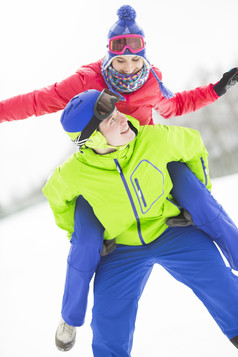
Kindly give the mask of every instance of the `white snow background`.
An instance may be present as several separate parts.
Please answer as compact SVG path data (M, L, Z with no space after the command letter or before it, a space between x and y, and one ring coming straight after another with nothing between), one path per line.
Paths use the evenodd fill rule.
M55 225L52 213L47 203L43 203L2 220L0 230L0 357L27 356L41 357L45 356L58 357L62 356L62 352L58 351L54 344L54 334L60 318L61 302L64 284L66 261L69 248L69 243L64 232ZM156 357L160 356L167 357L202 357L233 357L237 356L237 350L222 333L203 305L189 289L175 280L157 264L154 269L140 301L132 357ZM223 205L234 221L238 224L238 214L237 210L238 194L237 186L238 180L238 174L232 176L213 180L213 194ZM78 328L76 345L71 351L67 352L67 356L78 356L91 357L91 339L92 335L90 325L93 300L91 283L91 288L86 321L83 327Z
M82 65L96 61L105 55L107 30L117 21L116 10L125 3L132 5L137 11L137 21L146 34L147 54L150 61L162 70L164 83L174 92L192 88L204 84L199 70L207 71L210 82L216 83L224 72L237 65L237 0L172 0L168 1L148 0L117 1L43 0L39 1L25 0L9 0L1 3L0 12L1 51L0 74L0 96L1 100L45 86L61 80L72 74ZM64 232L57 229L47 203L42 203L0 221L0 357L27 356L63 356L54 346L54 335L59 319L69 244ZM163 270L156 266L147 285L140 303L132 357L175 357L209 357L237 356L238 352L222 334L205 309L189 289L178 283ZM4 205L22 197L39 184L62 159L70 146L69 141L59 124L60 112L42 117L0 125L0 203ZM238 225L237 204L238 200L237 185L238 175L214 180L214 195L223 205ZM92 357L91 348L90 312L92 305L92 291L85 326L79 329L76 345L67 355Z

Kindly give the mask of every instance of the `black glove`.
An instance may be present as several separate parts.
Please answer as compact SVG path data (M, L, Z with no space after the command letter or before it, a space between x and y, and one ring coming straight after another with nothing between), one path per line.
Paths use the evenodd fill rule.
M189 212L187 211L182 209L181 213L177 216L175 217L171 217L166 220L166 224L170 227L183 227L193 225L193 221L191 216Z
M117 246L115 242L115 239L110 239L112 240L105 240L103 241L103 245L101 253L101 256L105 256L111 253L116 247Z
M213 85L213 88L218 96L220 96L226 93L227 89L234 85L238 82L238 67L236 67L223 74L223 76L220 81Z

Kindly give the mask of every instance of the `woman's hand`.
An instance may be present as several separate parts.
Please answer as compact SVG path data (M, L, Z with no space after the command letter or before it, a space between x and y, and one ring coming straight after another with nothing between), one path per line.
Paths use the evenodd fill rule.
M236 67L223 74L223 76L220 80L220 81L216 83L213 87L213 88L218 96L220 96L226 93L227 89L234 85L238 82L238 67Z

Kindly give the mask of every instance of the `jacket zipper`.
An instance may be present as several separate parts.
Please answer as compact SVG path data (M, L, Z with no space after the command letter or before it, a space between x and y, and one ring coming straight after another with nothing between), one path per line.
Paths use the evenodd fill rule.
M139 182L137 178L135 178L135 182L137 187L138 193L143 203L144 207L147 207L147 205L142 191L140 187Z
M136 219L137 225L138 233L140 240L143 245L147 245L146 244L142 236L140 222L139 218L134 202L130 191L124 175L119 163L117 159L114 159L114 161L116 165L117 170L119 173L125 188L131 204L133 211L134 214Z
M204 161L204 160L201 156L201 161L202 165L205 178L205 186L207 186L207 171Z

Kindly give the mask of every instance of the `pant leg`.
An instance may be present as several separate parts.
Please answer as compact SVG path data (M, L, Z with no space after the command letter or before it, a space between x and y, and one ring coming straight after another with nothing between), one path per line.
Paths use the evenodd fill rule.
M92 321L91 325L93 332L93 349L94 357L129 357L131 352L137 311L138 305L138 301L141 295L152 268L153 262L147 254L147 249L143 247L131 247L118 245L116 249L109 255L101 258L95 277L94 288L94 303Z
M238 279L224 263L214 243L203 233L193 226L184 228L169 228L156 240L147 246L129 247L119 245L112 254L101 259L96 274L94 289L94 303L92 324L93 336L93 347L94 357L129 357L132 345L138 302L154 263L160 264L179 281L190 287L207 308L226 336L230 339L238 335Z
M190 212L195 225L204 232L213 240L217 243L230 265L232 269L238 270L238 229L231 219L218 202L214 198L210 192L206 188L204 184L200 182L190 169L184 164L180 162L172 162L168 164L168 168L173 184L173 188L171 192L176 201L185 209Z
M226 267L216 246L206 235L195 227L192 226L184 228L169 228L155 244L153 254L157 254L157 263L161 264L174 278L190 287L196 295L206 307L224 334L230 339L238 335L238 277L231 272L230 268Z
M100 253L102 248L104 228L103 227L96 217L89 203L81 196L77 200L75 212L75 221L74 232L72 236L70 251L68 256L67 265L66 280L61 313L63 318L69 325L76 326L81 326L84 322L87 305L89 286L90 281L95 271L100 259Z

